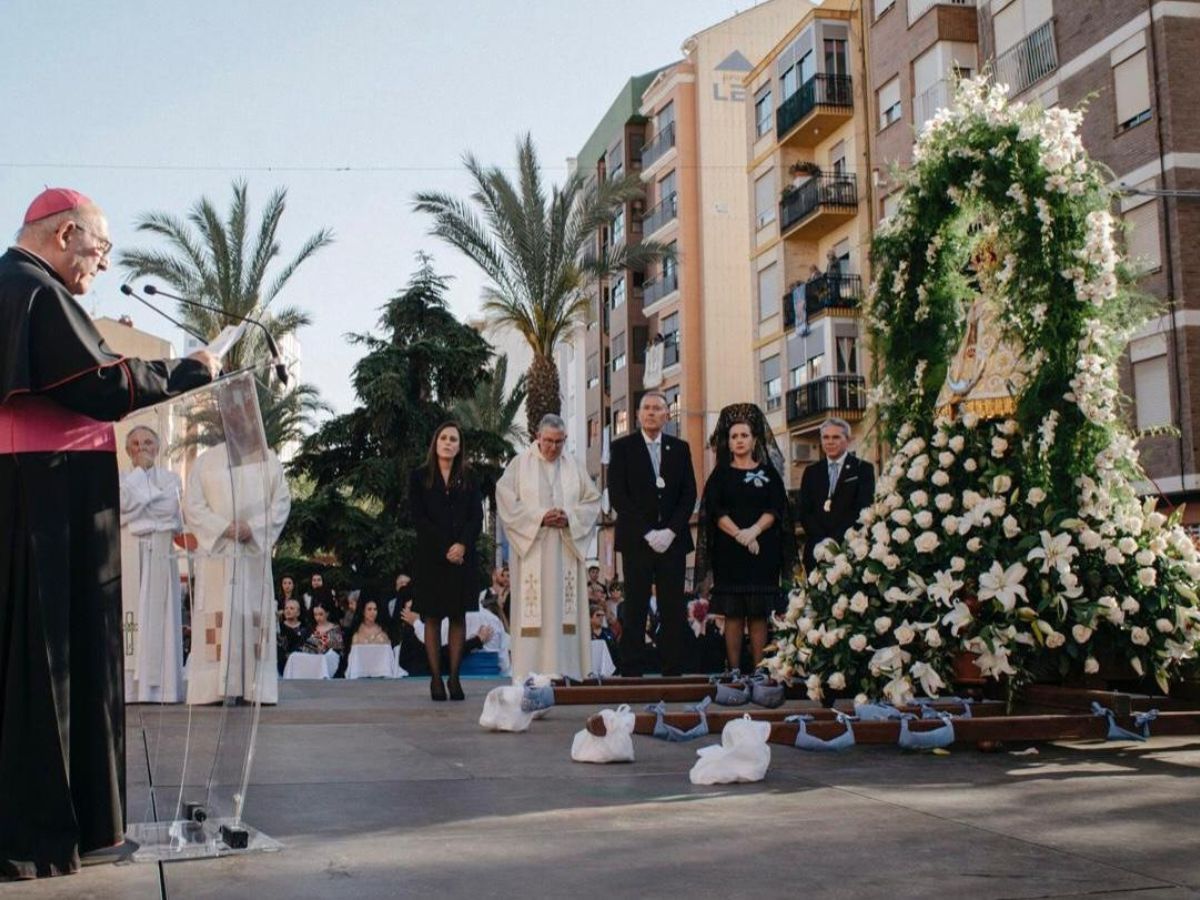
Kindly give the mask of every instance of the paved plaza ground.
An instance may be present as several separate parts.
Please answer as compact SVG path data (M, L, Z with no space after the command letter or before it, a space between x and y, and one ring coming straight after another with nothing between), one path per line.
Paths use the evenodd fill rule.
M489 681L467 681L468 702L431 704L424 678L395 682L288 682L281 685L279 706L264 710L245 820L285 844L281 852L202 861L96 867L70 878L0 886L0 897L7 898L428 898L831 897L923 897L1004 898L1085 897L1180 898L1200 896L1200 738L1162 738L1143 743L1043 745L1036 756L957 750L947 756L904 753L892 747L860 747L841 754L813 754L775 745L767 779L757 784L693 788L687 778L697 748L718 739L678 745L636 736L636 763L605 766L575 764L568 758L571 739L592 708L558 707L524 734L486 734L476 724ZM130 710L130 814L146 808L147 773L140 721L162 736L164 761L181 751L180 708L161 719L139 706Z

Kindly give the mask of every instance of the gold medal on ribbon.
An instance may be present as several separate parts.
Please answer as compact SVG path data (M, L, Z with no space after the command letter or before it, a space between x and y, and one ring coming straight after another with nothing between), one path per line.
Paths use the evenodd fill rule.
M832 504L831 499L827 499L824 503L823 508L825 512L830 512Z

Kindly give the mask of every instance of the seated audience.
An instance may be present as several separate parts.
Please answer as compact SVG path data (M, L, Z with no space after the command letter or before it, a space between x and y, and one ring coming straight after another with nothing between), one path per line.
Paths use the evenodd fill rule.
M495 615L500 621L505 631L509 631L510 591L509 570L507 566L493 568L491 585L480 593L479 604L480 609L486 609Z
M277 633L277 660L279 675L283 673L288 657L291 653L301 651L309 636L309 631L301 620L300 600L292 598L285 603L282 612L283 617Z
M604 640L613 663L619 668L619 643L616 637L608 626L606 611L604 605L593 605L590 609L590 617L591 635L593 640Z
M327 609L323 604L317 604L313 608L314 625L310 631L301 652L319 654L333 650L342 656L344 648L344 639L343 632L340 626L330 621Z

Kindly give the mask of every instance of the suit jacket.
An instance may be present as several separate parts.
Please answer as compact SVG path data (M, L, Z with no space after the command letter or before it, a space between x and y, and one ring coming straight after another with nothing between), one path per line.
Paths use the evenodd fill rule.
M847 530L854 525L861 510L873 502L875 482L874 466L847 452L833 495L829 497L829 476L827 459L811 464L805 469L801 483L799 516L805 532L805 550L806 564L812 566L812 549L821 541L828 538L841 542ZM827 499L830 503L830 509L827 513L824 508Z
M689 522L696 504L697 490L689 446L686 441L663 433L660 470L665 486L658 489L649 450L640 429L613 442L611 446L607 485L611 504L617 515L615 530L615 548L623 553L649 549L644 539L647 531L670 528L677 536L671 548L682 547L685 553L694 549Z

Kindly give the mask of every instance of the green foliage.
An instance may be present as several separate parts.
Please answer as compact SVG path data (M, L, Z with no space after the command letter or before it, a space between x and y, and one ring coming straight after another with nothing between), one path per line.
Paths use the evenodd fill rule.
M292 476L304 476L312 484L312 494L294 504L289 529L306 553L333 551L341 564L365 579L390 581L397 567L411 561L415 547L407 494L409 471L424 462L435 428L450 417L454 403L471 396L484 376L491 350L476 330L457 321L445 305L446 279L435 273L428 257L420 255L418 268L403 291L383 305L378 333L351 335L351 341L367 349L352 372L358 404L351 412L330 419L305 440L290 469Z

